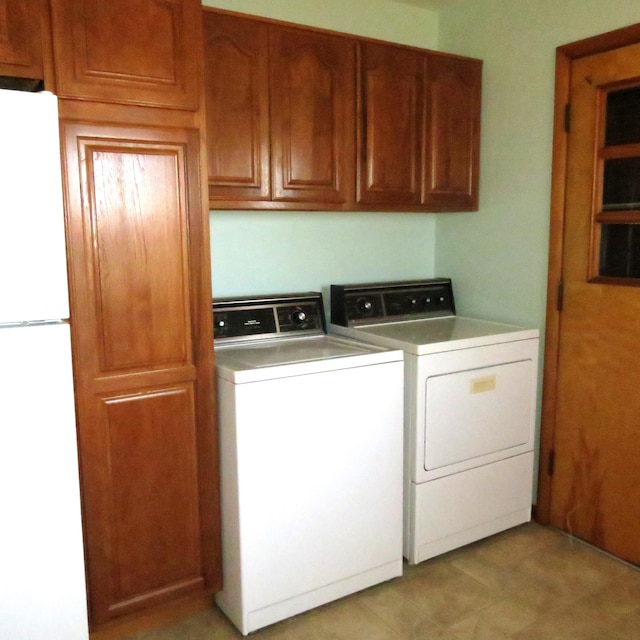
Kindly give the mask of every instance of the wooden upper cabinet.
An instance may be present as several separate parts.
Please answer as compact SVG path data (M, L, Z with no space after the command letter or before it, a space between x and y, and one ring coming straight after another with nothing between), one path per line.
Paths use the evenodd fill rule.
M355 153L355 43L350 39L303 30L272 26L270 32L271 142L273 199L284 201L307 201L330 204L353 202Z
M235 16L204 11L205 72L205 96L207 119L209 190L211 206L234 206L234 204L277 208L300 207L297 203L341 206L354 198L355 43L349 39L302 29L289 28Z
M203 20L205 60L205 90L209 194L210 200L271 200L270 167L268 40L268 26L260 22L204 11Z
M361 42L359 48L359 84L358 157L357 198L358 204L418 205L420 201L420 144L422 129L421 117L422 91L422 67L423 57L420 52L391 45Z
M97 2L93 0L51 0L58 96L65 98L75 98L87 100L197 110L199 102L199 79L198 52L201 24L201 4L199 0L115 0Z
M205 9L204 13L205 83L210 207L217 208L432 211L461 211L478 209L481 61L455 56Z
M0 75L38 79L42 79L44 75L43 66L43 48L41 27L45 12L43 0L0 0Z
M481 90L482 65L480 61L433 55L426 55L425 60L425 115L422 184L422 203L430 210L442 211L451 210L460 211L478 209Z

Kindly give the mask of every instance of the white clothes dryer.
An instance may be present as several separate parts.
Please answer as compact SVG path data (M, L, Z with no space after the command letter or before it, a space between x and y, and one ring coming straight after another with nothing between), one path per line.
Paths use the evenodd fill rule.
M223 590L216 595L217 603L243 634L402 574L403 352L326 334L321 293L280 296L214 300L215 359L217 367L221 476L223 562Z
M405 392L404 413L405 437L404 554L410 563L416 563L530 520L532 499L534 442L538 365L539 330L456 316L451 279L439 278L431 280L331 286L331 332L381 346L402 349L405 355Z

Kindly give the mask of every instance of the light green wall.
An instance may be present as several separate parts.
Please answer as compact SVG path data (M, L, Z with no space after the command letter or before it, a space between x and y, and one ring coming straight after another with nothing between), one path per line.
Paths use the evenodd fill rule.
M331 283L347 283L427 277L433 273L434 251L434 220L426 220L410 214L311 212L287 212L277 213L237 211L217 211L211 213L213 281L214 296L247 294L278 293L320 290L326 294Z
M436 226L436 273L453 277L458 313L502 320L541 328L544 337L546 296L554 91L555 49L559 46L640 21L640 2L635 0L467 0L461 4L440 13L439 44L442 50L484 59L481 155L480 206L479 212L438 215Z
M435 49L438 41L438 13L413 6L388 0L203 0L203 6L214 7L289 22L379 39L426 48Z
M545 314L554 88L555 50L558 46L640 21L640 2L635 0L467 0L461 4L440 14L439 47L443 50L484 59L483 87L480 212L438 216L436 227L436 273L450 275L454 280L458 306L461 313L543 327Z
M213 289L214 296L224 296L321 290L326 292L329 284L429 277L434 275L435 247L435 216L427 214L382 213L284 212L212 211L210 215ZM204 0L205 5L291 22L428 48L437 48L437 13L386 0L211 0Z

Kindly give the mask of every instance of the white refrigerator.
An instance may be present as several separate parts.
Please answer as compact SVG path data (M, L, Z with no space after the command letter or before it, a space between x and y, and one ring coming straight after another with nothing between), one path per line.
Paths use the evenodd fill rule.
M0 90L0 640L87 640L88 630L72 368L57 101L53 94Z

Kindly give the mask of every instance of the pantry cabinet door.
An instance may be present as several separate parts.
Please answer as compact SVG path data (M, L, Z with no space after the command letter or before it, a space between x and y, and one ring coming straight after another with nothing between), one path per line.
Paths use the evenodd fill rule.
M199 76L198 53L194 43L200 43L201 7L199 0L110 0L106 2L91 0L51 0L56 71L59 97L131 104L136 104L193 110L198 108Z
M354 185L355 141L355 44L352 39L304 30L272 26L270 32L271 132L273 199L281 201L306 201L330 205L353 202Z
M269 200L271 196L270 174L269 119L268 26L264 23L204 10L205 88L209 196L212 206L219 200L252 201Z
M425 120L422 183L422 202L430 211L461 211L478 210L481 86L482 65L480 61L429 54L425 58Z
M420 190L421 88L423 54L412 50L385 44L361 42L359 46L358 77L359 91L358 150L357 200L359 204L414 205L420 204Z
M83 509L92 626L220 584L217 538L217 455L213 427L213 347L209 298L200 269L206 251L199 180L199 134L197 130L104 126L80 123L63 123L72 329Z

